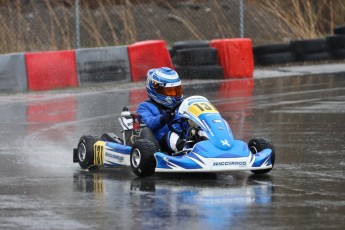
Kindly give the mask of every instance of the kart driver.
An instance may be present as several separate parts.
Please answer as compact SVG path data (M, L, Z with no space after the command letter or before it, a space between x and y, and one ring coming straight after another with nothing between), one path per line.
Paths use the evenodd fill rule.
M146 88L149 98L138 105L137 113L138 113L140 122L146 124L146 126L150 128L162 148L169 153L177 152L182 150L186 142L183 136L180 136L169 128L167 124L180 117L175 111L171 111L172 107L183 99L182 88L181 81L177 72L167 67L161 67L163 68L151 69L149 70L146 77ZM177 123L172 124L175 130L187 130L189 127L188 123L182 119L179 119Z

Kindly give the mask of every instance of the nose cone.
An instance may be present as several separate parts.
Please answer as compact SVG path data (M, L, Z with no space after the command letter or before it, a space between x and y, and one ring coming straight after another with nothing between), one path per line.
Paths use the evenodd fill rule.
M231 147L231 141L228 139L222 139L218 141L217 141L215 145L216 145L217 148L224 150L229 150Z
M234 140L231 130L229 126L225 120L219 115L221 114L212 114L214 115L209 115L205 121L206 125L207 123L208 130L207 134L213 144L218 148L222 150L229 150Z
M213 129L215 135L211 138L211 140L217 148L221 149L222 150L229 150L231 147L234 139L233 138L231 131L228 126L227 127L224 121L223 123L219 124L218 128L215 129L215 126Z

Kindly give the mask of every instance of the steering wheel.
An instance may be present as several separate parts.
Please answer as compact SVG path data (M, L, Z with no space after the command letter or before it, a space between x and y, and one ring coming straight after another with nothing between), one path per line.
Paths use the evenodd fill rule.
M167 124L170 130L178 134L179 135L183 134L184 130L179 130L175 129L173 125L177 123L184 118L181 118L183 117L176 119L175 119L171 121L167 122ZM182 100L178 102L170 109L171 113L174 113L175 115L175 110L182 104L183 100Z

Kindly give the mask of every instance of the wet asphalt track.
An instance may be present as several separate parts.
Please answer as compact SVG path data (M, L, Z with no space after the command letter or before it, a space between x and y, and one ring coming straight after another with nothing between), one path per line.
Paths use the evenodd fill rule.
M266 176L257 177L248 172L239 172L218 174L172 175L160 174L144 179L136 178L128 168L106 169L95 172L81 171L78 165L72 163L72 149L82 134L100 134L121 129L116 120L123 106L128 104L133 111L139 101L144 99L145 91L132 85L126 85L118 89L103 86L73 90L0 96L0 130L1 136L0 159L0 229L342 229L345 225L345 140L345 74L305 76L235 81L186 84L184 91L186 96L200 94L208 97L229 122L237 139L247 140L256 136L268 137L274 143L277 153L275 168Z

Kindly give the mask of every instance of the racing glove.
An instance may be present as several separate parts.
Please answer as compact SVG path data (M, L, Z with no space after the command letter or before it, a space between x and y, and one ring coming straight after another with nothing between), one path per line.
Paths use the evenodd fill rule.
M163 113L161 115L161 124L166 124L168 122L172 121L174 119L175 115L175 113L170 110L166 110L168 111L163 111Z

